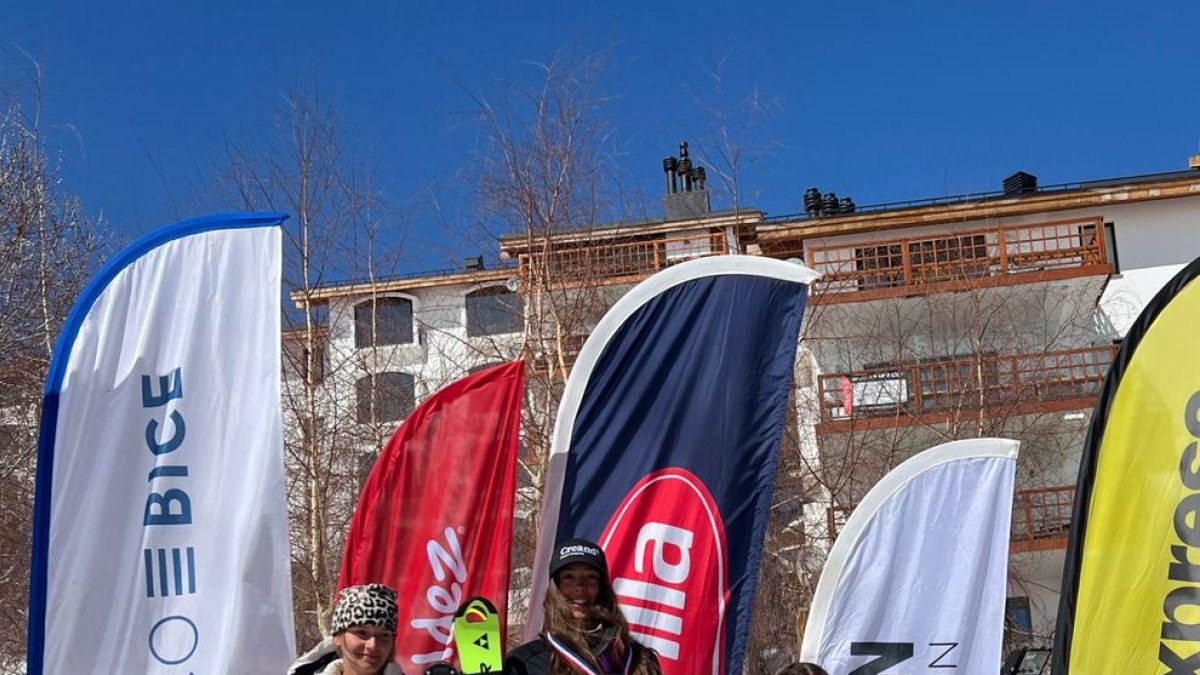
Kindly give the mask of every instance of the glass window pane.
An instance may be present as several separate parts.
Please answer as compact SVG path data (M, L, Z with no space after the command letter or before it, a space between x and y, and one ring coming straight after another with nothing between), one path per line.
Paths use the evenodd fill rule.
M376 375L363 377L356 382L356 418L359 423L364 423L398 421L406 417L415 406L415 379L411 374L399 372L384 372Z
M413 331L412 302L406 298L390 297L381 297L373 300L367 300L355 306L355 344L356 348L397 344L413 343ZM373 325L375 338L372 342Z
M523 301L519 295L501 286L495 286L478 290L468 294L466 298L467 330L470 337L508 333L517 333L523 331L523 316L524 312Z

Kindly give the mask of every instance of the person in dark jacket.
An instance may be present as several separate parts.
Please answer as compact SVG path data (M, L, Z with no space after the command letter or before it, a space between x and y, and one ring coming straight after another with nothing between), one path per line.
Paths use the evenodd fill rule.
M506 657L503 670L510 675L662 675L656 654L632 638L609 578L607 561L603 550L593 542L581 539L572 539L556 545L550 566L550 582L543 603L545 627L539 638L514 649Z

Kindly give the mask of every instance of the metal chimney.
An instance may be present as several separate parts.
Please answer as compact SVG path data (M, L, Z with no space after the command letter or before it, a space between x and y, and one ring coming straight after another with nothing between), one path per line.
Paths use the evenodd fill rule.
M807 216L811 218L815 218L821 216L822 206L822 199L820 190L816 187L810 187L805 191L803 199L804 209Z
M1019 171L1004 179L1003 184L1003 191L1005 195L1012 195L1030 193L1037 191L1037 177L1031 174L1021 171Z
M666 221L688 220L702 217L711 211L709 195L706 189L706 171L704 167L694 166L689 156L688 142L679 143L680 158L670 157L663 160L664 171L668 174L668 192L664 199Z
M667 194L673 194L677 192L677 175L678 161L675 157L671 156L663 159L663 169L667 176Z

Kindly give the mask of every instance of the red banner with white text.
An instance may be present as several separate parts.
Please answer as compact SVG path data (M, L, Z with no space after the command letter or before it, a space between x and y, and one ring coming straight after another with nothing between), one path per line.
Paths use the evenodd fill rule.
M506 617L520 413L524 380L524 363L514 362L485 370L448 385L415 409L384 448L364 486L351 523L338 587L379 581L397 589L400 609L396 641L396 660L406 672L423 672L427 664L454 659L451 629L454 613L463 600L479 594L494 602L501 617Z

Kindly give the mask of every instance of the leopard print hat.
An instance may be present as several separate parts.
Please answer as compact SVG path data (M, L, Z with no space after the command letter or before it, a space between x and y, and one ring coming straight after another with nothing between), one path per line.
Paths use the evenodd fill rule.
M353 626L366 625L380 626L395 631L397 627L397 595L395 590L383 584L374 583L365 585L349 586L342 590L331 620L331 633L337 636Z

